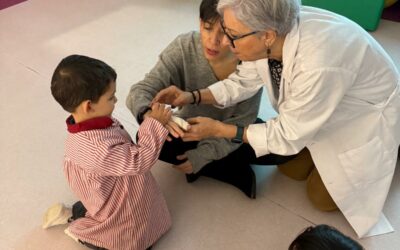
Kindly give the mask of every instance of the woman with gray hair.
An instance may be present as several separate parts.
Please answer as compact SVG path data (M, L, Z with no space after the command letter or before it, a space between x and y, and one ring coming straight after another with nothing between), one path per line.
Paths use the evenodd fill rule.
M267 88L270 101L278 115L262 124L254 124L244 127L227 124L204 117L190 118L191 128L182 138L187 141L196 140L210 137L229 138L234 141L248 143L259 158L267 158L271 153L284 156L298 154L296 158L278 167L282 172L296 179L307 179L307 193L312 203L319 209L329 211L338 207L360 237L393 231L382 212L395 169L400 138L400 93L399 89L400 75L393 62L380 45L365 31L355 23L339 15L318 8L300 7L299 0L220 0L218 10L222 17L221 25L225 34L223 43L229 44L232 51L242 62L228 78L193 93L167 88L158 93L154 100L178 106L186 105L195 99L203 104L212 104L224 108L251 97L263 86Z

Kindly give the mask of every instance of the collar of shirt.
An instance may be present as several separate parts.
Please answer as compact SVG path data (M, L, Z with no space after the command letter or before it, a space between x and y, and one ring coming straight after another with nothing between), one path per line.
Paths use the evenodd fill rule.
M97 129L104 129L109 127L113 125L113 120L109 117L99 117L90 119L79 123L75 123L73 116L69 116L66 121L67 126L67 130L71 133L76 133L84 131L92 130Z

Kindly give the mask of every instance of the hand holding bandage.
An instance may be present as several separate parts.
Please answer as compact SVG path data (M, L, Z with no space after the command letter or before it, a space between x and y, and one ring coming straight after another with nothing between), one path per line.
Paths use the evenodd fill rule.
M183 119L179 117L173 115L169 121L166 125L166 127L171 135L176 138L183 137L186 130L190 129L190 125ZM167 141L171 141L171 137L167 137Z
M184 141L200 141L204 139L214 137L218 137L219 132L220 128L221 122L208 117L196 117L192 118L189 118L188 121L190 125L189 129L185 133L182 137L183 142Z

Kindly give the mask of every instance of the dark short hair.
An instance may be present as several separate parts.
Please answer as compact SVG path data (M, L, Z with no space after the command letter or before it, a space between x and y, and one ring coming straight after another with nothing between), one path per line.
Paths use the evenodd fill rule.
M203 0L200 5L200 18L203 22L207 22L214 23L218 18L219 20L220 16L216 9L217 8L218 0Z
M327 225L316 225L318 226L308 228L302 233L293 241L289 247L289 250L362 250L364 249L359 243L332 227Z
M62 60L55 69L51 81L51 91L54 98L63 108L65 110L71 113L85 100L89 100L96 103L99 99L108 89L112 81L116 81L117 75L114 69L102 61L82 55L70 55Z

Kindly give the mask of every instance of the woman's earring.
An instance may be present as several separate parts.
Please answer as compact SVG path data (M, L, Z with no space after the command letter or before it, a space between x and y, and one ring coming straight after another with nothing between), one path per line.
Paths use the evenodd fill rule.
M271 53L271 50L269 46L267 49L267 58L269 58Z

